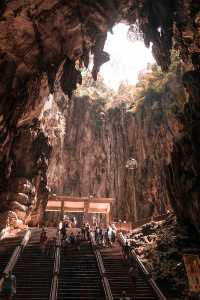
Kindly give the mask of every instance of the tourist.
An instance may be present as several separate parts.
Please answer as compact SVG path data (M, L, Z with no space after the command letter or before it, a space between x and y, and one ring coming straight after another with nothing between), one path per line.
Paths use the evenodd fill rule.
M47 241L47 235L45 230L44 229L43 227L40 237L40 248L42 253L46 252L45 251L45 249Z
M4 274L4 279L2 288L2 292L3 300L9 300L13 299L13 298L16 293L16 279L15 274L14 276L10 270L8 274Z
M66 227L64 222L62 225L61 232L63 241L64 240L66 236Z
M99 244L102 245L103 243L103 232L102 228L100 228L99 233Z
M86 236L87 240L90 240L90 227L88 223L86 225Z
M108 243L109 247L112 247L112 229L109 225L108 230Z
M75 241L75 237L73 232L71 232L70 237L69 237L71 245L74 245Z
M76 246L78 251L80 251L81 235L79 231L76 237Z
M126 291L122 291L122 293L120 299L121 300L131 300L129 296L128 298L127 295Z
M104 236L105 242L105 246L110 247L111 247L111 243L109 233L109 228L105 231Z
M126 240L125 245L123 245L123 250L122 248L123 252L124 259L128 261L130 256L130 253L131 249L128 243L128 240L127 242Z
M62 249L64 253L65 255L66 253L66 252L70 243L70 238L67 234L66 237L62 242Z
M99 229L100 228L96 227L95 232L95 240L98 245L99 243Z
M45 251L48 257L49 256L51 258L53 258L55 250L56 243L56 239L55 237L52 239L48 239L46 243L46 246Z
M82 239L85 240L86 236L86 232L85 223L84 223L81 228Z
M135 289L136 287L136 270L132 265L129 269L128 273L131 280L134 286Z
M111 234L111 242L114 243L115 243L116 237L115 231L112 229Z

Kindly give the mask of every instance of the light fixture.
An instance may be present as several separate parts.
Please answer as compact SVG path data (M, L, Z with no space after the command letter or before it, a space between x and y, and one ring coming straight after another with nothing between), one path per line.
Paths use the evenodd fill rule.
M130 170L138 169L137 168L138 164L136 160L137 159L131 158L129 158L126 163L125 167Z

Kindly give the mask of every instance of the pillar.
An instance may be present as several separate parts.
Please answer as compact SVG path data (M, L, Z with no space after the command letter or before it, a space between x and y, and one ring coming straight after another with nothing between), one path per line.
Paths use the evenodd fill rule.
M87 201L88 200L84 201L84 222L88 222L89 221L88 218L89 202Z
M110 224L110 204L108 204L106 215L106 226L108 227Z
M108 211L106 214L106 226L108 227L110 224L110 213Z
M62 222L64 218L64 200L65 199L61 200L61 215L60 218Z

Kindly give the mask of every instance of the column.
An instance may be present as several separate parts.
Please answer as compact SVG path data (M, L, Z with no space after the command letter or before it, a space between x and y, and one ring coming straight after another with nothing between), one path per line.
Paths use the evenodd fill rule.
M84 201L84 221L85 223L88 222L88 215L89 205L89 201L85 200Z
M64 218L64 199L62 199L61 202L61 215L60 218L62 222Z
M108 204L106 215L106 226L108 227L110 224L110 204Z

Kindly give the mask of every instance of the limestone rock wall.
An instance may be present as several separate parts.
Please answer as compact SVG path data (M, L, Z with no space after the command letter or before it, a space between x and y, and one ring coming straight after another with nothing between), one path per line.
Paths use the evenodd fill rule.
M183 114L183 133L176 142L173 147L172 158L171 162L168 166L167 170L168 176L168 188L170 192L170 197L172 204L176 211L180 221L184 223L193 225L198 232L200 232L199 217L200 209L199 194L200 190L199 183L199 158L200 142L199 138L200 122L199 124L200 110L200 75L199 71L192 71L185 74L183 78L185 85L189 95L187 104L185 106Z
M8 132L3 129L7 134L5 141L1 145L1 150L0 154L1 158L0 169L0 229L8 225L15 227L22 226L26 223L37 224L42 215L47 202L48 196L47 180L46 173L51 152L51 148L48 137L39 119L44 105L48 98L49 91L46 76L42 77L37 86L38 92L34 102L34 94L31 92L23 111L16 125L10 126ZM8 123L2 118L1 128ZM30 84L30 89L35 87ZM16 106L16 111L18 110L18 106Z
M175 141L182 136L183 125L178 116L183 112L187 98L180 74L173 74L171 78L167 80L162 92L151 91L146 95L143 101L134 112L126 103L119 103L108 106L109 102L105 95L109 95L109 90L102 96L98 95L98 85L96 89L97 95L95 99L89 96L90 86L85 91L85 95L73 96L71 104L62 115L62 106L54 105L54 113L46 111L47 117L55 121L55 114L61 115L57 123L57 137L54 133L54 147L48 171L48 184L54 193L63 193L76 196L88 196L92 194L101 197L115 197L115 202L112 212L115 219L129 220L133 222L156 215L162 214L171 209L170 196L167 184L167 174L166 169L171 162L171 154ZM128 158L135 158L138 164L137 170L130 170L126 168ZM58 102L63 96L58 92L54 99ZM60 123L64 124L61 131Z

